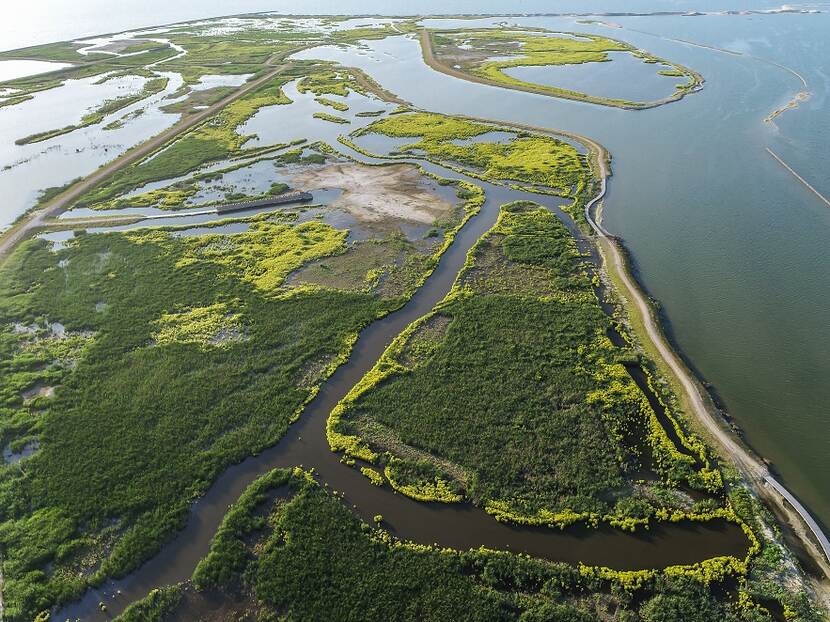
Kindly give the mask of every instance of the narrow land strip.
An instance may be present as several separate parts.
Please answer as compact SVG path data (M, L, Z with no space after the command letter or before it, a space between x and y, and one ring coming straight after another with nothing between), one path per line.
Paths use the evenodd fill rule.
M584 139L595 148L600 149L597 160L601 175L601 188L597 196L586 204L585 217L598 236L601 250L605 256L607 269L613 269L624 289L624 293L640 317L647 336L684 391L692 414L721 448L721 454L732 459L735 464L760 495L777 505L787 515L793 515L787 504L796 512L818 544L815 558L825 575L830 579L830 541L808 511L786 487L774 478L764 462L750 454L716 418L711 400L699 386L697 381L666 339L649 303L628 269L627 263L616 241L593 216L592 211L604 199L608 172L607 159L600 144ZM763 484L768 485L779 494L771 496ZM807 539L804 545L809 547Z
M554 97L630 110L641 110L658 107L681 99L687 94L698 91L702 88L703 77L695 73L698 82L694 87L682 92L676 92L671 95L660 99L647 102L631 102L627 104L615 103L611 100L603 101L588 95L573 95L565 90L555 93L541 86L537 88L530 85L504 83L467 72L458 70L438 60L435 56L429 31L423 28L419 35L424 62L434 70L456 78L485 85L522 91L545 96Z

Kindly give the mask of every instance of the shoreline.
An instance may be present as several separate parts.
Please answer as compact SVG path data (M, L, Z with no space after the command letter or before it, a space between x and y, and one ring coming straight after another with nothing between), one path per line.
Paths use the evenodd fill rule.
M661 323L635 276L618 240L602 226L601 211L607 188L607 179L611 174L609 167L610 156L602 145L584 136L525 124L479 119L489 123L533 129L554 135L568 136L585 144L591 153L589 160L600 185L599 192L585 204L585 218L597 235L596 246L602 258L604 269L610 275L612 266L624 288L614 286L628 315L639 313L648 339L638 339L643 347L653 346L660 355L655 364L664 363L683 390L676 392L679 399L687 399L691 405L688 420L696 419L720 444L722 457L734 460L748 482L762 498L776 498L764 494L766 484L785 497L816 537L826 556L830 556L830 543L825 547L821 539L824 535L809 513L787 489L771 475L765 463L746 448L725 429L712 409L711 397L664 334ZM0 241L0 259L31 231L48 225L47 217L51 214L58 214L75 193L80 194L105 177L137 160L155 147L157 141L165 143L180 133L200 123L198 119L183 119L169 130L138 145L98 171L78 182L34 212L20 223L17 239L7 240L5 234ZM222 107L279 73L282 67L244 86L215 105ZM820 566L829 577L826 565L828 559L821 559ZM791 510L779 499L780 508L786 513ZM592 212L595 207L597 212L596 221ZM625 299L626 291L631 298ZM2 602L0 592L0 614ZM613 264L609 259L613 255Z
M572 132L516 122L508 122L473 116L457 115L469 120L568 137L584 144L590 153L589 161L600 185L599 192L587 202L584 208L585 220L597 236L585 238L594 242L602 261L602 270L611 282L611 286L637 340L680 401L685 421L703 432L718 458L732 462L738 469L744 482L773 510L780 527L790 529L801 550L824 576L815 578L823 594L824 601L830 606L830 540L808 510L788 488L771 472L767 462L739 438L726 421L718 416L719 410L712 396L701 381L685 362L677 347L672 344L664 332L662 322L631 268L624 245L602 225L601 212L607 189L607 179L613 174L610 169L611 155L605 147L593 139ZM597 218L591 213L596 206ZM613 256L613 263L609 262L609 255Z
M773 506L781 526L791 528L803 550L824 574L823 583L830 579L830 541L808 509L799 502L797 497L773 475L764 459L747 447L727 426L726 421L718 418L715 403L703 384L689 368L663 331L662 325L649 300L635 276L618 240L602 226L601 211L607 188L608 166L608 153L603 146L586 137L579 136L591 146L601 172L601 190L585 207L585 217L597 236L597 246L603 258L604 268L611 281L641 346L657 354L654 361L662 375L671 383L683 405L687 420L694 420L701 426L721 457L731 461L737 468L746 482L762 500ZM825 583L822 587L826 594L830 589ZM596 206L597 218L591 213Z
M610 99L592 96L587 94L576 94L566 90L553 87L535 86L500 82L450 67L435 57L430 31L423 27L419 32L419 40L423 59L425 64L436 71L455 78L475 83L526 92L534 94L627 110L645 110L659 107L682 99L687 95L698 92L703 88L704 77L693 70L668 61L675 68L680 67L690 73L694 79L693 83L683 90L676 90L672 95L656 100L645 102L632 102L620 103Z
M24 213L19 220L0 235L0 265L4 262L16 245L38 230L49 227L48 219L55 217L64 211L69 204L109 176L125 167L136 163L156 150L164 146L179 135L199 125L234 101L242 97L292 67L293 63L288 61L250 82L244 84L224 98L209 107L190 116L184 116L167 129L132 147L119 156L73 183L43 205ZM262 66L271 68L274 62L283 59L272 57ZM297 50L290 50L282 56L286 57L292 54Z

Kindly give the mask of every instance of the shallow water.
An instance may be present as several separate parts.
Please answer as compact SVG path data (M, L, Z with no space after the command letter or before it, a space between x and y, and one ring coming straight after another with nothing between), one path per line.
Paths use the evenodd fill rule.
M510 141L516 138L516 134L511 132L497 131L490 131L480 135L462 139L454 139L448 142L458 146L467 146L482 143L501 143Z
M333 145L337 144L338 136L347 134L377 119L370 117L355 117L356 113L380 110L390 111L398 106L352 92L345 99L327 95L327 98L346 102L351 108L343 113L314 101L316 96L312 92L300 93L297 89L297 84L295 80L282 88L286 96L292 100L291 104L264 107L237 130L242 135L254 135L258 137L245 144L248 148L264 145L285 143L306 138L311 142L321 140ZM315 112L324 112L349 120L351 124L340 124L312 117ZM314 58L300 53L296 58Z
M609 61L553 66L523 66L507 68L501 71L508 76L527 82L565 89L600 97L638 102L654 101L671 95L674 91L674 85L686 82L685 78L659 75L656 71L671 68L664 65L647 63L627 52L608 52Z
M35 94L34 99L16 106L0 108L0 194L4 199L0 207L0 231L11 224L18 215L35 204L42 189L60 186L76 178L87 175L103 164L110 161L134 145L172 125L180 115L161 112L159 108L169 103L163 99L180 87L183 81L178 73L158 72L170 78L167 88L160 93L107 116L102 122L43 142L19 146L14 141L32 133L54 129L79 122L87 110L100 104L106 99L140 92L146 79L133 77L118 78L96 85L101 76L68 81L62 86ZM126 116L123 127L110 130L102 129L106 124ZM145 111L137 116L131 114L140 110Z
M35 440L24 445L19 452L15 452L9 447L4 448L2 454L3 459L6 464L16 464L34 454L39 448L39 443Z

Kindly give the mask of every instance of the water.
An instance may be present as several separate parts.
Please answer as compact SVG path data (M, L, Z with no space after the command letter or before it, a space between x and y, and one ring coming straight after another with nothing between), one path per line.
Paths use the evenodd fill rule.
M7 61L0 61L0 82L14 79L22 77L35 75L60 69L71 66L67 63L48 62L29 60L9 60Z
M316 102L312 92L300 93L295 81L284 86L283 91L288 98L292 100L291 104L264 107L236 131L243 135L255 135L256 138L246 142L246 148L276 144L283 144L306 138L311 142L320 140L336 146L339 136L347 134L376 120L374 117L355 117L356 113L381 110L391 111L398 106L352 92L345 98L326 95L327 98L344 102L350 106L349 111L341 112ZM315 112L323 112L350 120L351 125L336 123L312 117ZM304 52L297 55L298 58L314 58L314 53Z
M411 14L414 7L383 0L280 0L236 0L231 7L225 0L148 0L120 4L117 11L112 10L112 3L107 0L81 0L69 3L64 0L39 0L38 2L14 3L4 8L5 19L0 24L0 49L11 49L50 42L91 36L128 29L135 29L186 20L200 19L238 13L269 11L286 14L319 15ZM525 13L623 11L640 12L675 10L673 11L780 8L781 2L770 2L761 6L754 0L629 0L623 9L614 0L560 0L553 7L548 0L525 0L520 7L504 0L482 0L473 7L465 0L420 0L416 9L423 14L513 13L519 10Z
M671 95L674 91L674 85L687 81L682 77L671 77L658 74L657 71L671 68L660 64L649 64L627 52L608 52L609 61L555 66L524 66L505 68L502 73L526 82L565 89L600 97L622 99L637 102L654 101Z
M368 523L376 513L384 516L384 528L405 539L464 550L484 545L493 549L511 550L549 559L626 569L650 568L693 563L718 555L744 556L748 543L738 526L724 522L660 524L635 535L604 527L593 529L580 524L564 530L518 527L500 523L470 504L421 503L372 484L358 470L341 465L339 455L330 451L325 433L326 420L332 409L369 370L395 337L413 321L431 310L449 291L472 245L495 223L501 204L523 199L543 203L563 220L577 237L580 232L559 209L563 199L545 197L477 181L485 190L487 199L480 212L463 227L433 273L404 307L363 329L346 363L339 367L277 445L226 470L203 497L194 503L186 527L163 551L124 580L107 582L100 588L88 591L82 600L57 612L54 619L106 619L96 604L105 600L111 614L116 614L130 602L145 595L152 588L188 579L199 560L207 554L210 541L229 506L255 478L275 467L313 466L317 477L333 489L344 493L344 499ZM472 180L456 172L428 163L420 163L427 171L447 178ZM373 161L352 151L356 160Z
M87 175L136 144L172 125L180 115L161 112L160 108L172 101L163 99L182 86L183 80L178 73L159 71L160 75L168 77L169 83L164 91L107 116L102 122L41 142L25 145L15 145L16 140L37 132L55 129L78 123L86 112L101 104L105 99L139 93L147 79L131 76L116 78L97 85L102 76L67 81L63 86L34 94L33 99L20 105L0 108L0 195L4 196L0 209L0 231L11 224L17 216L36 203L41 190L49 187L60 186L76 178ZM104 126L119 118L125 118L124 126L104 131ZM131 114L140 110L145 111L137 116Z
M614 174L605 208L606 227L625 238L645 287L662 303L673 337L700 373L715 386L729 412L747 432L748 441L775 462L785 481L826 524L830 523L830 455L826 422L830 400L830 323L827 312L830 260L826 254L830 212L764 152L769 145L824 194L830 194L825 155L830 133L827 72L829 15L803 15L607 18L625 27L614 29L576 24L572 18L510 18L518 24L611 35L700 71L706 78L705 90L668 106L641 112L616 110L458 81L423 65L417 43L404 37L368 43L368 50L357 54L337 49L318 49L308 56L334 58L362 68L392 91L422 107L433 110L515 120L578 132L599 140L612 150ZM209 1L197 9L187 2L153 13L154 0L120 16L102 15L100 0L89 0L68 8L76 17L60 24L60 9L42 27L29 30L56 38L103 31L187 17L201 17L222 7ZM757 55L793 67L805 75L814 94L809 101L777 118L775 126L762 122L771 110L785 103L801 86L790 73L748 57L727 54L651 36L645 31ZM674 2L658 6L651 0L626 3L630 11L675 8L679 10L748 7L750 2ZM608 10L608 3L570 1L557 10ZM381 3L368 1L335 6L336 12L377 10ZM279 9L313 12L323 4L286 4ZM465 11L444 1L439 8L424 2L423 11ZM21 21L6 20L17 30L37 11L24 6ZM483 2L477 11L513 10L502 3ZM209 496L203 504L216 503L211 515L219 516L226 506ZM1 38L5 45L22 45L19 34ZM56 170L72 166L72 157L54 161ZM550 10L546 3L535 3L522 10ZM237 10L251 10L258 2L244 2ZM228 498L242 489L234 484Z
M349 56L334 48L318 48L316 55L358 65L390 90L426 109L532 123L581 133L602 142L612 152L614 173L605 209L606 228L622 236L633 257L642 283L661 302L672 336L695 368L715 387L728 412L746 432L748 442L776 465L786 483L826 525L830 523L830 442L826 431L830 398L830 324L826 291L830 290L830 256L826 253L830 211L764 151L770 145L822 193L830 195L830 179L826 174L826 147L830 138L827 68L818 60L830 57L826 34L830 29L830 15L802 15L612 18L625 29L581 25L572 20L544 18L515 19L519 24L611 35L702 72L707 81L704 90L673 104L646 111L617 110L454 80L423 65L418 43L403 37L370 43L369 53ZM762 121L771 111L788 101L802 87L795 77L778 67L750 58L665 40L632 29L743 51L793 67L805 75L814 94L808 102L776 119L778 128ZM457 20L436 20L446 26L471 25Z
M234 74L224 75L218 74L216 75L205 75L200 78L199 82L190 86L191 89L195 91L206 90L219 87L238 87L242 85L254 75L252 74Z
M499 143L508 142L516 138L516 133L500 131L492 131L472 137L463 139L454 139L448 142L458 146L467 146L482 143Z

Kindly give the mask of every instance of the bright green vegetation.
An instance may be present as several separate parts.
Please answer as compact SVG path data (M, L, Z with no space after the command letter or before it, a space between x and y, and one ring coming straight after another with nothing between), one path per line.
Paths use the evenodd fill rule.
M382 299L371 293L282 287L285 276L309 260L345 251L345 233L315 221L295 226L261 219L247 233L177 238L158 230L121 234L84 235L56 254L41 240L23 244L0 272L0 324L60 321L68 328L62 339L40 330L35 334L3 332L2 409L0 413L1 442L16 451L36 440L40 447L21 469L11 465L0 469L0 538L4 552L4 601L8 620L30 619L41 609L76 596L85 586L136 567L182 524L190 504L226 466L275 442L352 343L359 328L400 303L400 299ZM61 385L53 397L22 398L27 389Z
M123 57L114 57L110 55L106 55L98 61L92 57L81 57L85 60L80 64L50 72L11 80L0 83L1 88L13 88L21 91L15 94L15 98L19 103L31 97L34 93L62 86L68 80L74 80L99 76L115 76L134 75L146 77L149 73L145 66L159 61L168 59L175 55L175 51L169 47L162 47L139 55ZM0 59L5 54L15 54L21 50L16 50L0 54ZM34 52L40 48L27 48L28 51ZM8 100L5 105L11 105Z
M161 47L165 47L165 44L149 40L144 41L138 41L127 46L121 49L119 53L122 54L134 54L140 52L146 52L157 49Z
M282 90L283 84L300 77L300 84L327 94L336 90L338 95L359 88L351 73L344 71L334 72L327 69L320 70L319 65L309 64L286 70L271 80L230 104L210 119L182 136L174 142L135 166L121 170L80 200L76 205L104 209L123 207L125 203L119 197L129 191L148 183L184 175L212 162L277 149L280 145L248 149L244 146L253 136L239 134L239 128L259 110L264 107L291 103ZM185 184L179 187L150 192L126 200L126 205L135 206L155 205L162 208L182 207L183 201L197 191L195 186ZM324 113L317 113L318 118L339 123L348 123L345 119ZM299 152L294 152L296 162L301 160Z
M229 464L274 443L329 369L324 367L308 378L304 370L321 356L334 363L351 345L356 331L391 305L363 293L276 289L285 273L309 258L342 251L342 234L315 222L288 232L289 226L264 222L251 234L176 239L162 232L84 236L55 256L44 242L33 241L20 248L0 275L3 302L1 322L30 322L43 317L62 321L73 333L72 340L37 340L4 331L2 436L4 444L40 439L40 450L26 460L25 469L4 467L0 484L6 615L9 620L28 619L43 608L76 595L86 586L135 567L181 525L190 503ZM225 320L181 313L181 305L210 309L219 302L234 313L245 339L228 339L219 347L204 347L205 337L222 340ZM53 399L22 400L21 391L37 384L62 385ZM104 313L95 311L100 300L108 304ZM61 258L70 262L63 269L56 265ZM68 354L55 351L72 346Z
M622 41L587 33L559 33L540 30L516 30L481 29L474 30L425 31L422 42L431 46L435 60L440 69L455 75L459 74L500 86L605 105L627 108L645 108L678 99L703 83L700 75L681 65L662 59ZM508 75L504 70L517 67L562 65L612 61L608 52L626 52L647 63L664 67L659 74L686 78L686 82L676 86L673 94L655 102L641 102L595 96L571 90L525 81Z
M22 145L44 141L102 122L106 116L112 114L162 91L167 87L168 77L157 77L147 81L141 91L133 95L128 95L106 101L91 112L83 116L81 122L58 129L33 134L15 141L16 145Z
M362 91L353 73L331 68L327 70L316 71L305 77L298 82L297 88L300 93L310 92L318 96L316 100L325 99L326 103L333 100L319 97L326 94L347 97L350 91Z
M115 622L159 622L176 609L182 601L181 589L177 586L170 586L153 590L143 599L132 604L119 616L115 618Z
M21 95L19 96L12 96L0 99L0 108L8 106L12 106L31 100L33 97L33 95Z
M156 345L185 344L195 344L203 348L215 346L220 347L226 347L230 345L229 339L241 337L240 315L229 311L228 303L218 303L209 306L183 309L172 313L165 313L155 323L158 330L151 335Z
M255 598L263 616L268 611L299 620L401 620L496 619L501 606L498 598L485 587L477 585L462 575L463 567L457 555L387 541L383 532L371 530L357 519L335 498L330 497L303 472L274 471L257 481L232 508L213 542L210 553L194 572L193 583L199 589L218 589L227 593L242 593Z
M372 483L423 501L476 502L500 520L560 527L578 521L635 530L657 521L726 519L742 523L753 546L746 560L719 557L691 567L625 572L552 563L486 550L458 552L400 542L384 531L380 513L368 526L303 471L274 471L256 481L230 510L190 585L161 588L128 609L119 620L154 622L174 616L198 617L199 593L228 597L223 619L295 620L513 620L689 622L816 620L806 595L790 587L796 573L756 500L734 479L725 486L704 445L669 413L656 412L623 366L640 362L633 348L613 347L592 286L591 269L558 219L532 203L504 206L498 224L475 246L450 296L406 330L331 416L329 442ZM478 187L460 183L457 197L466 200L418 240L393 232L349 244L346 232L315 220L299 224L295 210L240 219L250 226L245 233L175 237L174 228L77 236L61 251L40 240L27 241L0 269L0 446L20 461L0 465L0 528L5 616L10 622L27 621L106 579L133 570L181 528L189 508L225 468L277 442L331 372L346 358L360 328L402 304L428 274L462 222L484 202ZM300 62L136 166L122 171L84 197L80 204L104 208L129 204L178 208L221 171L198 172L207 163L251 155L285 164L326 163L326 155L274 145L251 149L238 127L264 106L288 103L281 86L295 78L324 105L367 87L365 76L335 66ZM593 184L586 158L561 139L400 108L368 131L414 140L401 151L422 149L429 157L489 181L523 185L573 198L574 214ZM207 73L261 73L286 52L322 41L347 43L396 33L388 26L327 34L266 30L254 16L243 36L209 35L188 24L166 34L189 53L164 67L181 72L191 84ZM22 83L21 100L70 76L144 72L139 63L109 61ZM195 172L190 178L128 198L124 195L148 183ZM469 141L498 129L516 135L506 143ZM167 48L141 54L142 64L172 54ZM574 57L574 52L537 49L534 53ZM268 193L285 192L285 184L275 181ZM201 102L195 93L182 110Z
M190 87L200 82L204 76L211 75L231 75L250 74L259 75L265 71L264 65L252 64L240 64L200 65L192 64L183 62L186 57L165 63L164 69L177 72L182 76L184 83L178 94L183 94L190 89ZM196 91L194 95L198 94L201 91Z
M27 101L33 97L35 93L62 86L66 80L87 78L112 72L118 69L114 66L101 62L58 70L42 74L15 79L0 83L0 87L17 89L18 91L13 98L9 98L4 105L15 105L11 102L21 103Z
M315 118L339 124L349 124L348 120L344 118L324 112L314 112L312 116Z
M328 375L345 359L359 329L401 304L433 268L457 227L481 205L481 192L466 184L458 193L466 201L441 226L440 236L413 243L398 235L348 244L347 232L315 220L293 225L296 211L249 217L247 232L179 237L164 228L105 234L78 234L60 251L40 239L23 243L0 270L0 363L0 446L28 457L0 468L0 541L3 550L5 616L12 621L28 619L52 605L72 599L88 586L128 572L153 553L181 526L190 505L227 466L276 443ZM308 267L344 263L344 278L317 283ZM275 156L296 165L323 159L296 151ZM389 249L386 262L358 260L366 248ZM58 335L48 326L59 321L66 331ZM284 191L284 184L274 183L274 192Z
M165 105L160 108L162 112L175 113L184 113L186 114L198 112L200 106L209 106L214 104L226 97L237 89L234 87L216 87L214 88L188 92L187 96L184 100Z
M132 207L152 207L173 210L189 207L187 201L196 195L205 185L222 178L224 174L255 164L261 160L255 160L233 164L214 171L197 172L185 179L179 180L163 187L126 196L122 195L103 201L88 203L101 192L94 189L91 197L82 199L84 205L101 210L116 209ZM305 142L303 139L288 145L273 145L268 149L279 153L266 153L261 159L270 159L277 166L285 163L298 164L324 163L322 154L316 153L302 156L303 148L286 149ZM265 194L254 196L238 195L237 200L251 200L282 193L289 189L287 184L275 182ZM200 204L203 206L227 202L226 198ZM153 168L149 171L154 175L160 175L165 178L163 171ZM145 182L139 171L134 177L139 179L142 186ZM136 189L128 186L124 191Z
M180 72L186 85L196 84L204 75L219 74L252 74L259 75L293 52L321 43L354 44L366 39L377 39L415 30L412 22L400 22L397 30L388 25L331 32L310 32L302 28L297 28L292 20L286 19L276 31L271 22L252 17L242 37L207 32L214 26L183 25L155 35L184 48L187 54L174 59L178 52L170 46L148 41L138 41L124 49L121 53L142 52L131 56L116 56L94 53L85 56L77 53L80 44L63 42L25 48L0 53L0 59L30 59L76 63L76 65L40 75L22 78L0 83L0 87L18 89L14 96L0 99L0 106L16 105L27 101L34 93L63 85L66 80L113 73L135 72L137 75L152 63L165 60L164 70ZM319 93L348 94L323 90Z
M58 62L85 63L104 57L108 57L110 55L94 54L86 56L77 52L78 49L85 46L82 44L71 42L59 42L17 49L8 51L0 52L0 60L15 59L27 59Z
M344 102L342 102L323 97L316 97L315 101L321 104L332 108L338 111L343 112L349 110L349 106Z
M241 151L251 137L238 134L236 129L255 114L261 107L290 103L280 89L291 77L279 76L230 104L205 123L192 130L162 150L136 166L121 170L85 197L79 204L84 206L106 201L132 189L150 182L183 175L209 162L225 159Z
M447 481L440 467L433 462L425 459L403 460L389 455L384 472L391 486L396 490L411 498L422 501L435 501L449 503L460 502L463 498L463 489L457 481Z
M503 128L427 112L397 114L378 120L357 134L374 132L392 137L413 137L413 142L397 149L403 153L421 150L429 157L442 162L457 163L469 168L471 173L489 181L519 182L531 186L542 185L563 196L571 196L581 191L588 181L589 173L585 158L570 144L549 136L515 132L515 139L503 142L477 142L469 140Z
M734 596L711 588L706 582L684 574L654 572L633 581L588 567L578 567L483 549L461 552L413 544L395 539L382 529L383 516L375 516L373 526L362 522L347 509L337 497L326 492L306 472L274 469L254 482L232 506L213 540L208 556L197 567L191 584L197 591L213 596L205 611L213 610L220 598L226 619L252 618L273 619L365 621L410 620L471 620L585 622L612 620L631 622L770 622L775 618L755 600L759 596L745 583ZM764 600L770 607L785 607L789 620L816 621L805 594L779 602ZM170 617L185 614L194 619L202 615L198 598L191 597L169 612ZM142 602L161 602L164 596L155 592ZM147 617L154 622L165 618Z
M696 511L691 500L670 490L679 483L719 494L722 480L702 453L700 468L689 447L675 447L647 400L620 363L632 355L613 346L605 334L612 326L598 304L583 262L567 229L547 210L522 203L503 209L498 224L475 247L451 294L430 314L413 324L397 339L374 368L332 413L328 435L333 448L365 460L386 462L386 476L394 488L419 500L459 501L461 492L500 518L523 522L565 525L578 520L606 520L626 528L668 515L658 510ZM651 485L641 480L644 470L659 472L663 483ZM398 455L392 459L381 459L384 450Z
M383 476L374 469L370 467L361 467L361 473L369 479L373 485L379 486L383 486L385 482Z

